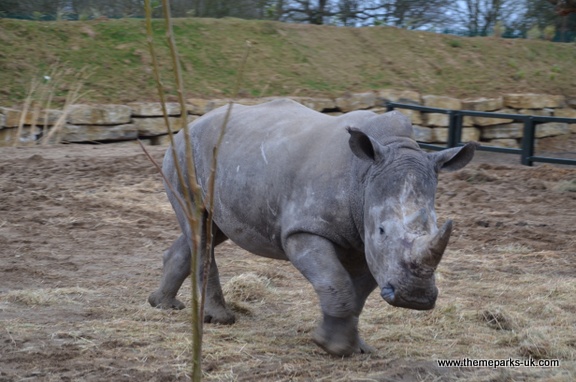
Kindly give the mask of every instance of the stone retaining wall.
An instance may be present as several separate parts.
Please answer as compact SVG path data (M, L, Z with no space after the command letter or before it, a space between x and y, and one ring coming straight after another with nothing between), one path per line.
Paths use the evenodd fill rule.
M0 146L9 146L37 140L55 125L61 126L54 140L66 142L109 142L142 139L149 139L151 144L165 144L166 128L160 103L133 102L126 105L72 105L64 112L60 110L47 110L22 116L22 112L15 109L0 107ZM539 94L507 94L497 98L459 99L445 96L423 95L414 91L387 89L379 91L347 94L335 99L302 97L289 97L319 112L336 115L355 110L371 110L377 113L384 113L387 101L409 103L438 108L563 117L576 118L576 99L567 99L563 96ZM522 135L522 124L509 120L481 117L464 117L462 141L480 141L493 146L518 147ZM399 110L410 117L415 127L415 137L418 141L430 143L446 143L448 135L448 116L444 114L430 113L408 110ZM188 123L217 107L228 104L227 99L188 99L186 112ZM536 138L560 135L576 134L576 120L574 124L560 123L545 123L537 126ZM171 126L176 130L179 126L181 109L178 103L168 103L166 106ZM246 105L254 105L275 99L274 98L240 99L234 101ZM24 124L19 137L18 129L21 119Z

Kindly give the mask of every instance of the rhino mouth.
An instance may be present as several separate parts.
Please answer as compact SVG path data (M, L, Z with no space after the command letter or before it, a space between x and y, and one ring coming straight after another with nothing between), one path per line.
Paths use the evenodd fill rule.
M423 294L419 293L407 294L400 293L392 284L388 283L381 290L381 295L384 300L392 306L416 310L429 310L434 308L438 292L436 288L428 293Z

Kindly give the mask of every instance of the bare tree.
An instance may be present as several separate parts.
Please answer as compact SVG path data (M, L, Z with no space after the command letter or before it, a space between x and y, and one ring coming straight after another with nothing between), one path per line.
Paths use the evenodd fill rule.
M183 0L190 4L193 11L194 16L201 17L210 17L214 18L231 17L235 17L247 19L277 19L277 7L282 7L282 1L262 0Z
M522 15L514 25L515 28L522 32L522 35L526 35L529 30L535 28L542 30L551 25L555 25L555 20L558 18L554 10L547 1L541 0L526 0L526 6Z
M15 15L21 17L25 17L36 18L36 15L41 16L46 16L54 18L58 12L58 10L64 6L68 1L64 0L57 0L53 1L47 0L28 0L22 1L2 0L0 3L0 12L9 15Z
M342 25L347 26L353 26L357 18L361 8L362 0L339 0L337 5L338 9L338 18Z
M455 21L464 26L468 31L470 35L487 35L499 21L505 26L512 24L518 18L525 6L525 1L509 0L462 0L454 2L450 9Z
M446 10L448 6L453 1L445 0L377 0L375 1L363 1L363 6L358 15L359 19L364 20L364 24L384 24L409 29L416 29L428 26L434 26L446 23Z
M556 6L556 11L559 15L564 16L565 16L571 13L576 13L576 0L548 0L548 3L549 2Z
M291 0L287 2L286 6L283 10L283 15L282 19L290 21L302 22L320 25L325 24L328 19L336 14L332 9L333 1L325 0L318 0L314 1L310 0Z
M309 0L293 0L284 2L288 4L284 9L283 20L316 24L323 24L327 22L348 26L384 24L403 28L414 29L428 25L437 24L445 21L446 7L452 1L446 0L320 0L315 1Z

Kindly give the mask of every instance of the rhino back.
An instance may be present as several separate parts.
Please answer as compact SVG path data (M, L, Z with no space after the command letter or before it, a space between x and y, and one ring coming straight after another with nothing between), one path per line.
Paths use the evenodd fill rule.
M234 105L219 152L215 194L215 209L214 220L218 226L230 239L251 252L268 257L285 258L282 243L285 238L294 232L309 232L324 236L343 246L358 245L360 240L350 214L349 196L352 191L350 174L353 156L348 147L348 135L345 128L354 120L365 118L369 112L352 114L340 118L323 115L289 100L282 100L251 107ZM216 144L226 111L223 106L190 126L199 181L204 192L207 188L213 148Z

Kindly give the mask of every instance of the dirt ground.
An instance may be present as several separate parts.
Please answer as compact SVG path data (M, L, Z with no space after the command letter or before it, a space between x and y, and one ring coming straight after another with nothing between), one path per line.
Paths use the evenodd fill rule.
M204 340L204 375L207 380L270 381L427 381L450 380L495 381L576 381L576 167L541 165L531 168L519 166L517 157L482 153L474 163L459 172L441 175L436 206L440 222L452 217L456 225L448 249L438 271L439 300L434 311L419 312L390 307L373 293L360 320L360 332L377 353L340 359L326 355L309 340L320 312L311 286L287 263L254 257L228 242L219 248L217 260L226 289L247 288L240 275L251 282L255 295L229 293L229 300L238 317L234 326L206 325ZM159 175L136 144L93 145L70 145L0 149L0 381L187 381L190 348L189 311L162 311L149 307L146 296L157 286L161 272L161 254L178 235L177 223L163 191ZM474 359L560 359L560 368L483 368L479 367L439 368L436 359L466 357ZM166 148L148 147L159 161ZM180 295L188 303L190 287L187 282ZM541 146L552 151L561 141Z

